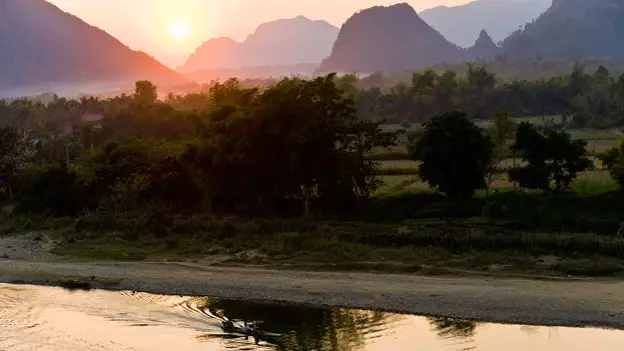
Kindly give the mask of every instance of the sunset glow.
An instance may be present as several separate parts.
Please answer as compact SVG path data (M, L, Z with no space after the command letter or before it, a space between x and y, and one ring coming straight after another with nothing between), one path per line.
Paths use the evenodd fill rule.
M184 40L188 38L190 34L190 28L188 24L184 22L175 22L171 24L170 30L170 34L174 39L179 40Z
M294 1L282 0L238 0L228 1L206 0L46 0L92 25L102 29L120 40L134 50L144 51L172 67L183 64L188 56L206 41L212 38L227 37L243 42L260 24L278 19L293 18L302 15L312 19L325 20L339 28L354 13L362 9L377 5L391 5L401 1L395 0L342 0L337 2L329 0L298 0ZM406 0L418 10L443 5L450 6L468 2L471 0Z

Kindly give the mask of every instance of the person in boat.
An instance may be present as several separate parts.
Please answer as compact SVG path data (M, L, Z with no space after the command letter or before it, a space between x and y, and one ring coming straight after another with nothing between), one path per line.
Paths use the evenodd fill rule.
M259 344L259 343L261 340L261 335L262 333L259 326L256 324L255 324L252 330L252 335L254 339L255 343L255 344Z
M249 335L252 333L253 329L248 325L246 321L245 321L243 326L242 331L244 334Z
M234 331L234 325L232 321L228 319L227 319L222 322L222 327L224 330L225 331L230 333Z

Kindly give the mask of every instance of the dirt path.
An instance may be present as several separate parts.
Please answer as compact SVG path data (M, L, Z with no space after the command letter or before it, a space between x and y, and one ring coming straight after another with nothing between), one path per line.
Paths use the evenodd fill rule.
M545 325L574 326L602 326L624 329L624 282L594 281L573 281L565 282L479 278L438 278L404 275L353 273L330 273L262 270L242 268L220 268L186 264L163 263L86 263L35 262L0 260L0 282L23 281L29 283L53 282L64 276L95 277L99 279L118 282L111 289L133 290L174 295L197 295L250 300L297 303L321 306L334 306L360 308L470 319L494 322Z

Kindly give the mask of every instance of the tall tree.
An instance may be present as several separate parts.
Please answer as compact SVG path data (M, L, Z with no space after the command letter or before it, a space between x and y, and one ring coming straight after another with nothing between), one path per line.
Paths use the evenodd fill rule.
M34 141L27 136L19 133L15 129L9 128L2 128L0 131L0 175L3 176L6 189L10 198L13 198L13 187L16 174L20 171L24 170L32 159L35 153Z
M158 98L158 92L157 88L154 84L149 81L137 81L135 85L135 91L134 96L137 102L142 105L151 105L155 104Z
M489 137L478 127L468 119L465 113L459 112L449 112L435 117L425 124L423 130L411 135L409 142L410 159L421 162L419 176L432 187L454 199L462 199L471 197L477 189L482 189L487 186L485 178L490 162L493 144Z

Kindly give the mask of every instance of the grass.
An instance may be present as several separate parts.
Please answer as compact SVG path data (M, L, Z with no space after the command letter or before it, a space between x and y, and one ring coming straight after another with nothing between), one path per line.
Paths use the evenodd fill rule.
M409 158L407 148L405 142L390 148L378 148L374 150L368 155L368 159L380 161L401 160L406 160Z
M418 175L418 163L414 161L408 160L387 160L382 162L378 174L383 175Z
M588 189L584 195L563 199L544 198L538 194L502 193L494 195L495 203L502 202L506 208L497 219L481 217L483 197L452 209L437 195L424 193L381 198L357 215L367 220L318 221L304 218L285 220L250 220L214 219L202 216L165 216L161 223L150 225L143 214L127 214L123 215L95 214L77 220L67 219L54 219L46 232L59 242L54 252L76 259L149 260L185 260L223 254L239 262L317 266L321 269L348 269L355 266L360 269L399 272L447 272L452 269L494 272L586 276L611 276L620 274L624 263L624 239L588 231L549 231L536 228L559 227L558 219L565 218L592 224L599 223L591 216L615 204L615 199L591 194L597 189ZM42 218L18 221L16 216L12 221L15 229L20 222L24 231L44 228L46 221ZM67 287L88 288L93 282L82 278L58 283ZM621 212L616 208L606 215L606 223L614 224L612 216ZM546 265L540 263L541 257L557 257L556 262ZM569 217L579 208L590 209L579 215ZM155 225L166 227L165 232L149 229ZM128 223L137 223L138 232Z

